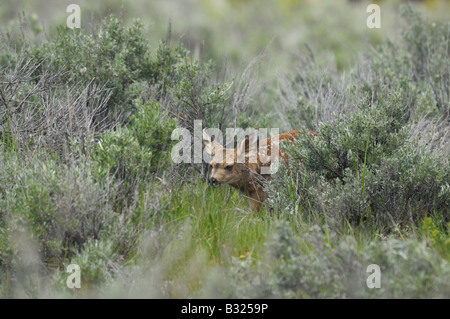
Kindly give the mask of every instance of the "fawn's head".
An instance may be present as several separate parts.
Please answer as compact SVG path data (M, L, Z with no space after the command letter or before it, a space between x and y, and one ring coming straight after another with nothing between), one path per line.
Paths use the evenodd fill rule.
M226 148L212 138L203 130L203 144L207 153L213 157L210 163L211 173L209 179L210 184L213 186L218 186L221 184L241 184L248 180L249 173L249 168L253 166L257 166L256 162L252 156L256 154L256 150L251 143L253 137L247 137L239 144L237 148L233 149Z

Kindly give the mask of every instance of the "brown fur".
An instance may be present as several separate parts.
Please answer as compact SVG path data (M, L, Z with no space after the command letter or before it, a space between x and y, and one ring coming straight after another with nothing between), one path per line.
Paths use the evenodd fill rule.
M272 145L273 139L267 139L260 142L255 164L250 162L251 152L249 149L249 138L245 139L237 149L227 149L212 139L204 132L203 139L203 143L208 153L212 154L210 181L212 180L218 184L227 184L239 189L242 193L250 198L251 206L254 211L259 211L262 203L267 197L265 192L263 183L265 179L270 179L272 174L261 174L261 167L270 167L271 162L264 163L261 161L260 150L267 147L267 157L274 153L277 158L281 157L287 160L287 155L279 149L278 143ZM297 139L298 130L294 130L277 136L280 142L286 140L293 141ZM245 152L245 163L238 163L238 155ZM225 168L232 166L231 171ZM311 132L312 135L318 135L314 132Z

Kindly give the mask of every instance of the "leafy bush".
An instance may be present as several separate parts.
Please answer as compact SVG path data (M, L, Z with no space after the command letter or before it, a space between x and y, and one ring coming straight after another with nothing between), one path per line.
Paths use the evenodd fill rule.
M180 47L173 49L162 43L154 58L145 37L142 24L136 22L130 27L126 27L114 16L104 19L98 30L91 34L82 30L59 27L53 37L41 44L33 45L25 41L21 50L7 44L1 48L2 61L0 77L3 84L0 88L2 97L0 112L0 137L2 142L14 140L16 149L20 151L29 149L34 150L41 147L62 153L62 149L67 149L70 140L74 138L83 143L90 141L97 134L112 128L118 123L126 123L133 112L134 99L162 98L165 86L170 80L176 64L180 58L186 56L187 52Z
M190 63L186 57L185 60L180 63L179 67L180 81L172 90L172 96L173 102L171 103L172 111L180 120L184 127L193 128L193 124L194 120L203 120L208 128L220 124L224 125L227 115L225 112L227 100L229 96L226 93L229 88L229 84L219 85L213 86L209 78L212 72L212 63L202 65L197 61Z
M112 16L104 20L96 34L87 34L79 29L70 29L66 27L58 27L53 38L42 45L29 49L31 58L43 62L37 72L38 74L49 68L56 70L60 69L64 70L64 76L60 78L62 82L71 83L89 83L93 81L98 84L106 85L114 90L108 105L119 111L125 111L129 109L131 100L136 97L127 95L127 89L131 84L142 76L144 66L148 66L149 61L147 44L142 33L142 25L138 23L129 28L122 26L117 18Z
M159 172L170 164L170 152L172 144L171 133L175 128L176 120L169 118L166 112L162 110L159 104L152 102L144 104L140 100L136 104L136 113L131 117L129 126L123 127L118 125L114 131L110 131L103 134L99 143L95 144L92 153L92 159L94 162L94 168L100 176L114 176L118 181L123 182L121 193L126 197L137 185L148 184L152 174Z
M217 287L207 287L218 293L217 297L238 298L445 298L449 292L450 265L433 250L427 249L426 242L414 240L405 240L389 239L385 241L371 243L362 250L358 248L358 242L351 236L340 239L326 227L313 226L305 230L301 237L295 235L288 222L279 222L272 237L266 244L268 255L262 260L252 263L250 258L243 261L236 260L234 265L219 279L210 281ZM380 289L368 289L366 282L370 274L366 268L373 263L380 266ZM241 285L245 281L247 285Z
M70 165L57 163L54 159L42 158L20 162L14 157L10 157L0 168L0 245L0 289L0 295L13 296L19 292L22 285L27 296L34 296L40 285L32 280L39 279L43 272L47 273L53 269L76 262L83 268L85 284L92 288L99 284L104 283L108 274L115 274L118 260L127 260L135 254L142 232L151 225L152 212L159 209L157 195L151 193L151 189L129 199L130 204L120 215L114 211L114 199L120 186L109 176L99 176L93 173L92 164L83 157Z
M112 93L106 107L98 112L96 120L99 121L105 117L112 116L111 120L126 120L127 115L132 109L133 100L142 96L142 94L151 95L158 99L162 98L167 85L171 83L179 59L184 57L189 53L180 46L174 49L161 42L156 54L152 54L141 23L137 20L129 27L124 26L119 19L112 15L103 20L99 28L91 34L81 29L70 29L64 26L58 27L53 37L41 45L32 47L26 47L28 57L40 63L39 67L35 70L34 75L38 76L50 71L54 72L61 71L60 83L78 85L96 84L110 89ZM135 87L145 83L144 87L137 91ZM156 87L156 93L150 92L150 87Z
M370 108L337 123L328 123L321 125L320 135L314 138L305 133L289 152L291 176L280 174L269 186L273 199L285 207L291 203L299 207L294 209L309 214L324 214L332 217L341 223L347 220L354 224L365 220L365 225L377 225L382 228L400 224L407 225L411 221L417 221L419 217L429 214L444 214L443 222L448 219L447 210L450 197L448 186L449 172L449 160L424 151L417 150L417 144L408 140L406 134L408 126L395 128L396 120L391 110L387 112L380 108ZM293 185L290 189L282 185ZM304 165L298 166L299 160Z
M423 58L417 57L419 50L414 44L417 38L426 37L427 41L421 41L425 52L433 52L442 60L446 60L447 52L435 44L441 40L447 41L449 35L446 28L423 23L407 21L412 23L406 27L404 45L387 44L369 54L351 70L348 77L342 77L340 86L348 88L345 100L333 94L339 80L331 73L326 76L310 67L304 71L301 67L289 86L285 86L281 96L290 102L297 95L325 103L322 111L333 110L326 120L316 103L312 111L308 105L312 102L295 104L296 112L306 119L306 127L319 131L319 136L312 138L305 130L294 147L286 147L290 156L289 167L290 174L279 174L268 186L273 203L303 216L327 216L342 226L349 220L352 224L362 224L366 227L375 226L385 230L419 221L420 217L428 215L440 216L443 224L447 221L450 196L448 185L450 166L448 159L448 144L429 134L418 134L431 131L422 123L448 123L448 115L445 106L449 98L439 93L441 100L437 98L427 69L433 64L428 53ZM447 134L448 126L437 124L435 134L443 140ZM319 86L319 92L311 97L311 87ZM421 58L427 60L424 65L414 68ZM329 107L330 100L339 104L334 110ZM285 119L296 117L288 114ZM294 95L293 88L300 89ZM446 85L444 80L439 85Z
M44 262L57 263L71 254L72 249L80 248L89 238L99 238L104 225L110 223L113 217L112 209L108 202L112 186L111 181L106 180L102 183L96 182L87 167L71 167L59 166L52 159L43 161L34 161L25 168L8 163L8 174L15 174L9 177L8 187L0 201L0 208L4 215L5 229L17 232L30 232L30 238L37 243Z
M413 72L412 80L419 81L423 81L431 88L437 108L446 116L450 116L450 93L449 89L450 83L450 63L448 63L450 56L450 22L439 25L425 21L421 14L413 9L410 5L401 7L402 14L406 24L411 26L403 29L403 37L405 44L406 55L411 62L410 66Z

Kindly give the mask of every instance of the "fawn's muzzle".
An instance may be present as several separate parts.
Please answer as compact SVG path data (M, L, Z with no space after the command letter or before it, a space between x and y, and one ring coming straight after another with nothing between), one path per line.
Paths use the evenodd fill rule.
M219 183L215 178L211 178L210 177L209 182L212 186L218 186L219 184Z

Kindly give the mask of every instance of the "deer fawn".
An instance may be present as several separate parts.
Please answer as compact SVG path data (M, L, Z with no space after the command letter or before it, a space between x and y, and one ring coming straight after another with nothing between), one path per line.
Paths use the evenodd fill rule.
M259 142L259 147L255 147L255 143L251 143L251 137L245 138L236 149L229 149L225 148L219 143L213 139L203 130L203 144L207 153L213 157L210 163L211 171L209 181L212 186L218 186L222 184L227 184L238 189L245 195L250 198L252 209L255 211L259 211L263 202L267 196L264 190L264 180L271 179L270 167L274 159L278 160L281 157L287 160L287 155L280 150L279 145L279 141L295 141L300 130L294 130ZM318 135L314 132L309 132L313 135Z

